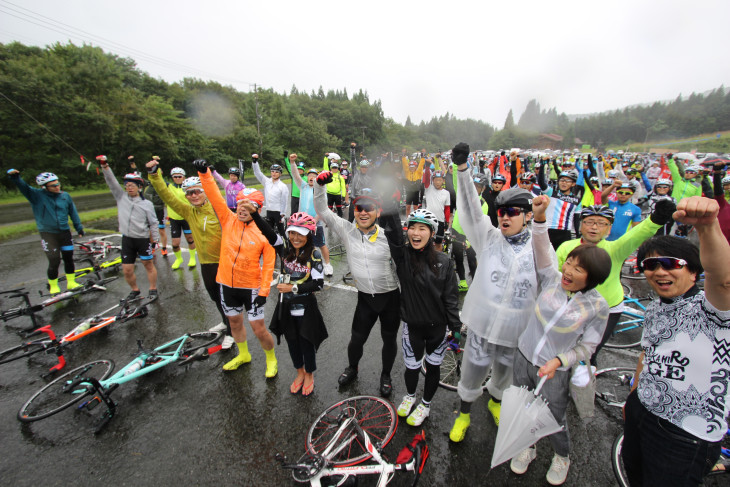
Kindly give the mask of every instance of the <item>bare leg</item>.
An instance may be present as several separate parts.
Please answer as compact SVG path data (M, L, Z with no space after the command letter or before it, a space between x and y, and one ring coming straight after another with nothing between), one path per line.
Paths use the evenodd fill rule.
M122 264L122 268L124 277L126 281L130 287L132 291L139 291L139 287L138 287L135 274L135 264Z
M149 283L149 289L152 290L157 289L157 271L153 260L142 261L146 271Z

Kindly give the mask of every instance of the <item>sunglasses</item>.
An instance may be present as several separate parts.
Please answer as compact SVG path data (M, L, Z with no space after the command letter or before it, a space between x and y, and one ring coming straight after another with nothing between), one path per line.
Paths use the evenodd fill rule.
M174 179L178 178L182 178L185 176L179 175L175 175L171 177Z
M492 184L498 184L502 185L505 183L502 181L493 181Z
M650 257L643 260L640 266L642 270L655 271L660 265L665 270L673 270L680 269L687 265L687 261L683 259L672 257L665 257Z
M199 189L191 189L186 191L186 196L197 195L199 195L203 193L203 190Z
M46 186L50 188L60 187L59 186L61 185L58 183L54 184L47 184Z
M357 212L364 212L362 211L368 212L372 212L376 210L376 205L372 204L359 204L355 206L356 213Z
M634 193L630 191L617 191L617 194L622 195L633 195Z
M497 214L500 218L506 215L510 217L514 217L520 215L523 211L521 208L509 207L505 208L498 208L497 210Z
M669 189L669 186L667 185L658 185L654 188L659 189Z

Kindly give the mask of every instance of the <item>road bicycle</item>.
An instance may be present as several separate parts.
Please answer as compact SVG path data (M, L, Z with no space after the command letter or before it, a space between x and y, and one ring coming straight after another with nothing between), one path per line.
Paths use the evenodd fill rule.
M74 242L74 261L82 261L90 258L96 260L104 260L115 251L121 251L121 246L117 239L121 239L121 234L112 234L94 238L83 242Z
M111 394L118 386L176 362L180 365L207 358L221 349L219 342L222 336L221 332L209 332L202 332L185 334L152 350L143 349L142 341L138 340L138 349L134 359L113 375L114 362L110 360L97 360L78 367L67 372L49 383L32 395L23 405L16 416L23 423L33 422L49 417L78 403L77 411L88 411L103 403L106 409L96 424L95 433L100 432L116 413L117 404L111 399Z
M439 385L444 388L451 391L457 391L458 383L460 379L464 350L468 331L466 326L463 324L460 332L460 338L458 339L451 333L447 338L447 347L440 369ZM425 377L426 371L426 365L424 360L421 366L421 372ZM489 376L482 385L483 392L487 390L487 383Z
M646 309L645 303L647 304L653 299L649 298L633 298L628 295L624 295L624 308L617 324L608 340L604 345L609 348L632 348L638 346L641 340Z
M42 352L49 354L54 353L59 361L50 368L48 373L43 375L44 377L64 368L66 364L63 349L72 342L116 323L122 323L132 319L145 317L148 313L147 305L153 300L147 298L138 297L130 300L123 300L118 304L81 322L69 332L58 338L52 329L50 325L43 326L28 334L27 338L45 333L46 337L32 339L12 348L0 352L0 364L8 363L22 358L29 357ZM117 308L121 308L115 315L107 315Z
M13 290L0 292L0 294L9 299L21 298L23 302L20 306L16 306L0 312L0 319L4 322L23 316L30 316L32 323L32 327L22 331L26 332L34 330L41 326L40 320L35 314L47 307L65 300L73 299L77 296L95 291L106 291L106 285L118 277L109 277L109 278L90 280L86 281L83 285L77 288L50 296L39 304L32 305L30 301L29 292L22 288L18 288ZM39 290L39 296L44 296Z
M308 483L313 487L356 485L358 476L378 474L377 486L382 487L387 485L398 471L414 472L413 487L417 484L429 455L429 451L422 431L403 449L394 463L388 462L383 453L383 449L393 436L397 427L397 416L394 406L382 398L370 396L357 396L339 402L331 406L319 416L309 430L306 440L306 452L296 463L288 463L286 457L277 452L275 458L283 468L292 470L292 476L297 483ZM375 463L358 465L371 458Z
M119 270L122 264L122 260L121 255L108 261L96 262L94 259L87 257L83 259L91 265L83 268L79 268L75 270L75 276L78 278L86 276L90 274L95 274L97 279L101 279L101 272L111 271L115 272ZM66 280L66 276L64 275L59 277L59 282Z

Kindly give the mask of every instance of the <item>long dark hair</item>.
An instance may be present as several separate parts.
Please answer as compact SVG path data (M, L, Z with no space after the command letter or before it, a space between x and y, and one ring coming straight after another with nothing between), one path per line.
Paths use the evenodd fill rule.
M307 235L307 241L297 256L297 250L287 238L287 240L285 261L291 262L294 261L304 266L310 259L314 249L312 232L310 231Z
M412 271L413 276L423 273L425 267L431 270L434 275L438 276L438 269L437 265L438 261L438 253L433 244L433 238L431 238L423 249L417 250L412 248L408 241L406 245L407 249L407 253Z

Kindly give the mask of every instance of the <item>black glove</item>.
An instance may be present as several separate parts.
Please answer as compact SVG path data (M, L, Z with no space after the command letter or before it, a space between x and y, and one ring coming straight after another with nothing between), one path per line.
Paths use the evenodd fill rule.
M209 163L204 159L195 159L192 164L199 173L206 173L208 169L208 167L210 167Z
M79 230L78 233L79 237L83 237L85 236L85 232L83 230Z
M265 307L264 306L265 304L267 299L265 296L261 296L259 295L254 299L253 303L255 308Z
M284 153L284 158L287 158L289 153L288 150L285 150Z
M323 186L333 181L333 177L331 171L324 171L318 175L316 179L317 183L321 186Z
M149 174L153 174L157 172L159 168L159 164L155 164L155 165L151 167L147 167L147 170Z
M667 156L667 160L672 159L673 159L673 153L669 153L665 156Z
M672 221L672 216L676 209L676 205L669 199L663 199L656 202L654 210L650 216L652 222L658 225L664 225Z
M470 151L469 149L469 145L463 142L459 142L452 150L452 161L458 165L466 163Z

